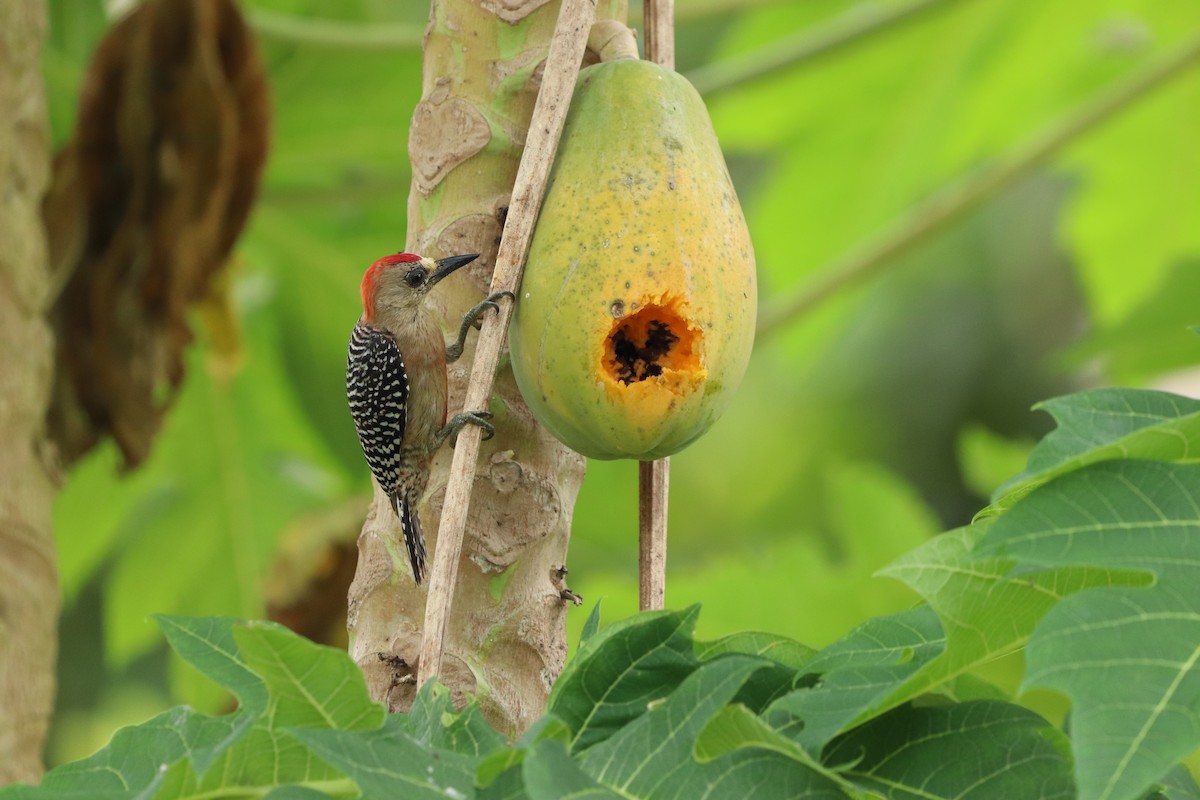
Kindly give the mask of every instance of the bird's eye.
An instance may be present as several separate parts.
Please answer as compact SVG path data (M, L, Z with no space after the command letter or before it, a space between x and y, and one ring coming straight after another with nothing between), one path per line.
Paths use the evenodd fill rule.
M418 267L409 271L405 277L405 281L411 288L416 288L424 282L426 275L426 270Z

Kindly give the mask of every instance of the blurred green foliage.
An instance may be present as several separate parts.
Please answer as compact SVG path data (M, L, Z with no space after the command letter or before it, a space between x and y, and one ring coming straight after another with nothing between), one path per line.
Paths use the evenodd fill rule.
M748 628L776 631L818 647L871 617L908 608L917 597L900 583L871 575L943 528L967 522L1049 418L1028 412L1032 403L1107 376L1142 382L1197 361L1190 296L1200 244L1200 153L1193 134L1200 111L1200 69L1193 70L1070 147L1040 173L889 266L882 278L834 297L761 342L735 405L707 437L673 460L668 604L705 603L698 633L705 639ZM125 477L115 475L116 456L104 447L73 471L55 509L67 609L63 620L60 713L52 760L72 759L102 744L117 724L141 718L176 693L208 709L225 702L164 651L146 617L151 613L264 615L261 589L279 538L308 515L361 495L365 509L369 480L343 400L344 341L359 311L357 285L364 263L403 246L408 188L407 124L420 95L420 54L415 49L324 45L264 32L260 42L274 90L273 147L259 204L238 249L232 296L239 326L237 351L218 351L199 316L187 384L147 465ZM938 187L1010 152L1110 84L1136 72L1200 31L1200 7L1190 0L1041 1L945 0L914 21L707 97L755 240L763 304L794 288ZM575 511L569 582L589 603L603 596L608 621L636 609L636 469L632 463L592 463ZM855 18L862 0L746 3L714 15L695 15L678 0L678 67L683 71L753 54L784 37ZM108 23L100 0L54 0L45 66L55 140L68 137L87 58ZM248 0L244 6L309 19L422 27L425 2ZM571 615L569 640L577 641L584 613Z

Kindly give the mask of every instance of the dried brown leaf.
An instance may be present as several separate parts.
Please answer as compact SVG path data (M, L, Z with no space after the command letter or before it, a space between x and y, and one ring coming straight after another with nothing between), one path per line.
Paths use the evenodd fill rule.
M267 150L269 113L266 78L253 38L232 0L148 0L110 30L95 52L83 89L75 134L56 159L53 184L42 209L50 240L52 266L63 287L51 314L58 338L58 373L49 423L65 462L75 461L107 433L114 436L130 468L144 459L184 376L183 349L191 339L186 310L207 296L243 227L256 194Z

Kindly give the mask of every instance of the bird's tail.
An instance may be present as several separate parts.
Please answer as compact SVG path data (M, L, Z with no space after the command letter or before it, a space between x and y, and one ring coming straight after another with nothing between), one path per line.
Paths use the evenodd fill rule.
M400 522L402 533L409 557L415 583L419 585L424 579L426 567L426 550L419 518L413 502L399 493L391 497L393 508Z

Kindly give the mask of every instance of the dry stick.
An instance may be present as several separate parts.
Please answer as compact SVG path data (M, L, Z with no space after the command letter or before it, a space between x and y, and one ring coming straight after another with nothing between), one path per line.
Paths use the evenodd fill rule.
M669 457L657 460L639 462L639 606L642 611L661 609L665 606L666 562L668 523ZM674 0L645 0L644 20L646 58L668 69L674 69L675 57L673 22L674 12Z
M667 533L667 516L670 457L652 461L639 461L639 608L644 611L665 608L665 596Z
M815 279L763 310L756 333L758 340L772 334L840 291L873 275L892 263L895 258L948 226L1027 175L1050 158L1111 117L1200 61L1200 35L1196 35L1181 47L1133 76L1105 90L1007 154L992 166L973 176L951 184L919 204L882 231L819 272Z
M520 161L493 274L491 292L518 292L532 232L539 210L595 12L595 0L564 0L547 56L541 86L529 126L525 147ZM446 628L451 608L482 432L478 426L466 426L458 436L451 465L429 583L419 667L421 683L440 674ZM485 316L478 340L463 408L470 409L487 408L513 303L502 300L497 314Z
M646 59L673 71L675 63L674 27L674 0L645 0L644 13L645 47Z
M356 49L403 49L419 51L422 45L425 25L348 22L324 18L289 14L254 8L250 8L245 11L250 26L262 36L317 46Z

